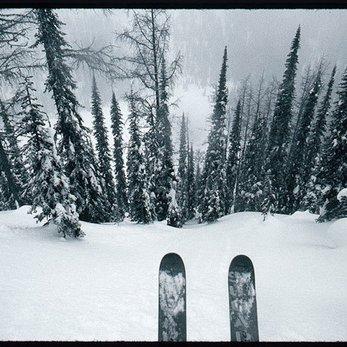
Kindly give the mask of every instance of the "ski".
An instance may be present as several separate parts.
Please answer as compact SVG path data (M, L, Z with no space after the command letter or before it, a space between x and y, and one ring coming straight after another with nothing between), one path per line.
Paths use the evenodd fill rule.
M164 256L160 264L159 273L159 311L158 334L159 341L186 341L186 285L185 270L183 262L180 256L174 253L170 253Z
M228 277L229 299L230 325L231 341L235 341L239 342L244 341L259 341L256 300L255 279L253 264L250 259L244 255L237 255L232 261L229 268Z

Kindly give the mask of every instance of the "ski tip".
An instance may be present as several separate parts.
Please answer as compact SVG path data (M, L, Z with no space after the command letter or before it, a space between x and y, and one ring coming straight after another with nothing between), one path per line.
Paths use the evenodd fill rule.
M255 268L253 268L253 264L251 260L248 256L242 254L234 257L231 262L229 268L229 273L232 269L234 271L238 269L240 270L247 271L251 271Z
M182 259L178 254L174 253L167 253L162 259L160 263L160 269L173 270L181 269L181 272L184 272L184 264Z

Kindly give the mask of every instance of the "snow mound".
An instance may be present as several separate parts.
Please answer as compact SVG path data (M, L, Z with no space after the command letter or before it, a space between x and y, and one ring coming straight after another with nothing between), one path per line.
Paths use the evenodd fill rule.
M326 223L314 223L317 216L304 212L289 216L283 215L268 216L264 222L261 213L243 212L229 215L212 224L190 224L178 229L166 226L165 222L159 222L148 225L139 225L126 221L116 225L100 225L82 222L82 228L87 236L81 240L64 240L58 236L55 227L44 227L28 214L29 205L14 211L0 212L0 340L125 340L156 341L158 336L158 288L159 264L164 255L171 252L179 254L183 259L186 271L187 311L187 337L189 341L230 341L228 283L228 269L231 261L236 255L246 254L254 264L260 341L347 341L347 280L346 271L347 219Z

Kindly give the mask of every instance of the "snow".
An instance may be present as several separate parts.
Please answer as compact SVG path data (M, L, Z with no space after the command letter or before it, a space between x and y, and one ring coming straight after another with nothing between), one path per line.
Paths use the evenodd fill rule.
M179 254L185 263L187 300L187 340L192 341L226 341L230 340L228 285L228 268L231 261L237 254L245 254L252 260L255 270L259 333L260 341L338 341L347 340L347 280L346 271L347 249L347 219L318 224L314 222L317 216L303 211L290 216L284 215L269 216L264 223L260 213L245 212L228 215L209 225L190 223L180 230L166 226L165 222L158 222L148 225L139 225L126 221L116 225L110 224L100 225L82 222L82 227L87 236L81 240L66 240L58 236L54 226L41 227L27 212L30 207L26 206L17 210L0 212L0 340L129 340L156 341L158 336L158 276L160 261L165 254L172 252Z
M340 203L344 197L347 198L347 188L344 188L338 193L337 198Z

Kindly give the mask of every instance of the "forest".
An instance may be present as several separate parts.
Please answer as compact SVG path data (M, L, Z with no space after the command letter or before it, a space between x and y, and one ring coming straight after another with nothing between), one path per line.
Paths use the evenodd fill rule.
M269 214L292 214L298 211L308 211L316 215L319 223L347 217L347 68L321 58L307 67L299 79L297 70L304 27L298 27L283 59L283 74L267 81L262 73L255 84L246 75L237 90L228 90L228 73L237 69L229 57L233 47L225 46L224 51L214 53L221 69L214 72L214 89L206 150L194 149L188 117L181 112L178 149L173 144L172 114L176 106L172 90L178 76L184 73L183 56L170 49L170 11L155 9L131 11L129 26L115 34L116 44L128 47L126 54L119 54L112 43L96 49L93 45L75 48L67 41L64 26L55 9L0 10L0 211L12 210L24 205L31 205L30 211L38 221L57 226L57 231L64 237L84 237L80 221L117 224L127 218L136 223L147 224L157 221L166 221L167 225L177 228L192 220L202 223L211 223L226 215L245 211L262 212L264 221ZM93 128L87 127L80 111L82 107L76 92L79 86L74 74L82 66L92 71L90 102ZM106 115L103 106L105 100L98 86L100 75L113 81L112 99L107 101L111 111ZM44 83L44 92L54 103L54 117L41 103L37 83ZM129 87L125 93L119 93L116 85L126 80ZM127 102L129 113L123 115L120 106L121 99ZM38 71L45 76L44 82L34 78ZM110 119L112 138L108 134L106 119ZM129 132L129 140L124 139L124 131ZM336 74L337 69L342 70L342 77Z

